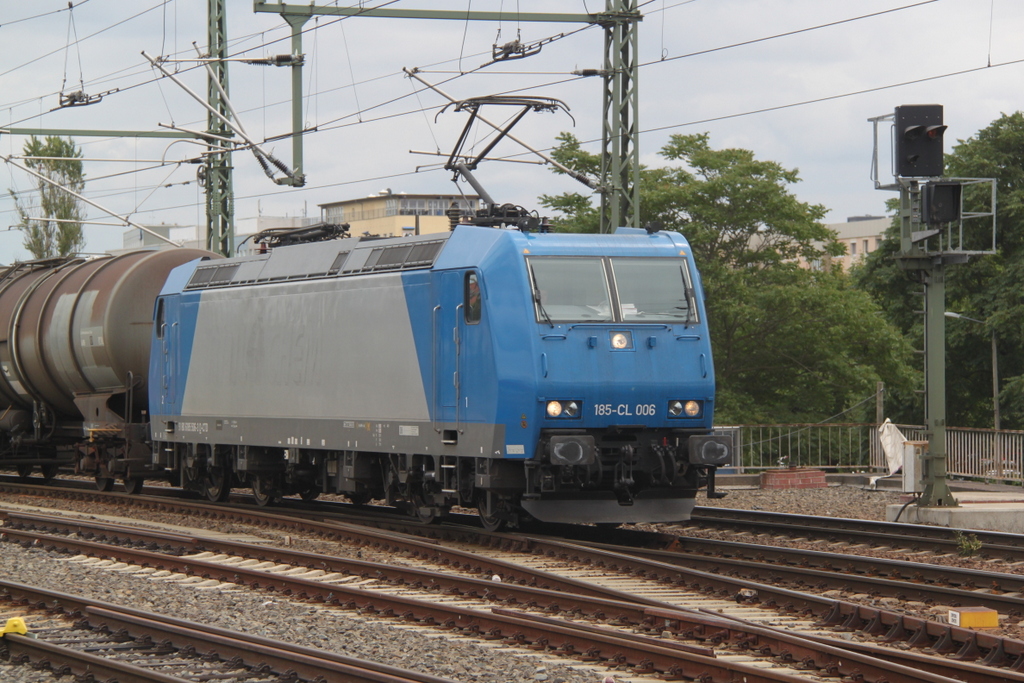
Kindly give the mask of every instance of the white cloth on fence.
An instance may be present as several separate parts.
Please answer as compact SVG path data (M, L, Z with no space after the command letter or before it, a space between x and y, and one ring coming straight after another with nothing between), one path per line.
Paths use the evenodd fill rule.
M880 426L878 430L882 448L885 456L888 469L890 475L894 474L903 466L903 460L905 437L891 420L886 418Z

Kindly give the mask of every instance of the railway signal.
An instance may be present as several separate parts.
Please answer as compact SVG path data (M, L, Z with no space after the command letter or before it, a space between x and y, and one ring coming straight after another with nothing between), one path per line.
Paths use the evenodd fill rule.
M895 121L896 175L900 177L938 177L943 175L943 134L947 127L943 123L943 105L902 105L895 108Z
M960 182L936 181L924 184L921 191L922 221L928 225L946 224L959 221L961 217L961 208L962 186Z

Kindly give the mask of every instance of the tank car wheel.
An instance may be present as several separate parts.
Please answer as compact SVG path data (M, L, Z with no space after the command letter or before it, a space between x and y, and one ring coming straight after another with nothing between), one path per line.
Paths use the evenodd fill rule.
M143 489L144 479L135 477L128 476L123 479L123 485L126 492L130 495L139 495Z
M257 476L252 479L251 487L255 500L259 506L266 506L271 504L276 501L278 497L271 478Z
M45 482L50 482L55 478L59 471L59 466L55 464L51 464L47 465L43 465L41 468L42 475Z
M372 495L368 492L357 492L345 493L344 495L348 498L352 505L359 507L366 505L372 500Z
M104 492L109 492L113 490L115 482L114 478L102 476L98 474L95 477L95 482L97 490Z
M16 469L17 473L20 479L26 480L30 477L34 467L32 464L17 464Z
M204 480L203 489L203 493L210 502L223 502L228 499L230 492L229 477L227 472L222 468L217 467L208 469Z

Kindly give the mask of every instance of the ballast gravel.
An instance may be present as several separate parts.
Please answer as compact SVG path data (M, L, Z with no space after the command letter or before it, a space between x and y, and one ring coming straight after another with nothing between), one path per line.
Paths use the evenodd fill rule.
M367 659L467 683L545 682L550 683L598 683L602 678L596 670L570 668L555 661L518 652L443 633L366 620L338 608L315 606L278 596L269 597L242 587L228 592L196 589L115 572L90 570L63 555L38 549L26 549L8 542L0 546L0 572L7 579L131 607L296 644L332 651L356 658ZM48 683L59 679L26 666L11 666L4 662L0 664L0 681L7 683Z
M700 506L787 513L791 514L885 521L886 505L901 503L903 496L901 492L881 490L868 490L852 486L831 485L823 488L781 489L725 488L726 497L717 499L708 499L704 490L698 492L695 505Z
M271 597L242 588L227 592L195 589L114 572L97 571L69 561L70 557L37 549L25 549L12 543L0 543L0 571L5 578L190 620L377 661L467 683L600 683L605 675L603 669L565 666L558 660L468 639L370 620L336 608L314 606L279 596ZM815 489L785 490L731 489L724 499L708 499L701 491L696 505L783 512L822 516L884 520L886 505L900 502L901 494L889 491L870 491L844 485ZM27 666L12 666L0 661L0 681L7 683L51 683L60 679ZM70 501L41 503L38 498L33 503L86 510L91 504ZM152 514L126 508L123 516L148 517ZM194 518L191 522L203 527L215 523ZM629 672L610 672L625 680ZM223 521L215 524L224 532Z

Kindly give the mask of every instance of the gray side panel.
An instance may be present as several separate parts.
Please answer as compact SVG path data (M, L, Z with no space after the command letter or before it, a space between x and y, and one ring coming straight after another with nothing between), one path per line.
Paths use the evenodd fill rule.
M202 293L188 377L184 388L183 415L219 415L246 417L337 418L372 420L430 420L401 278L397 274L345 279L213 290Z
M277 447L285 448L296 447L323 450L353 450L383 453L413 453L478 457L502 457L505 432L504 425L482 424L465 424L457 444L445 444L431 423L408 420L383 422L340 419L232 418L219 414L196 416L167 417L158 414L153 416L154 438L165 441ZM170 432L163 428L169 423L173 426ZM441 428L452 428L454 425L437 425Z

